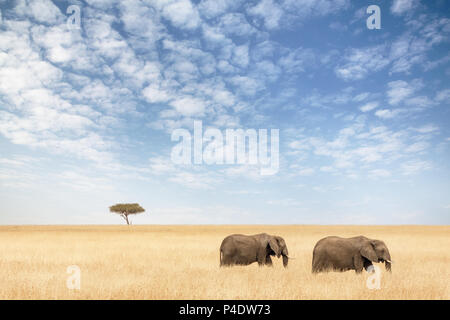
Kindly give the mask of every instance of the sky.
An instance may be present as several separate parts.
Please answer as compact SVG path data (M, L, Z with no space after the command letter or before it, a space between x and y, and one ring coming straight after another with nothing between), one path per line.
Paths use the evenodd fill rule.
M229 1L201 0L105 1L0 0L0 224L124 224L119 216L109 212L109 206L118 203L139 203L147 212L132 218L134 224L450 224L450 44L450 5L448 1L388 0L287 0ZM194 121L224 133L230 129L278 130L279 166L274 174L261 175L261 164L176 163L171 155L178 142L171 137L178 128L193 133ZM374 13L365 11L372 5L380 6L380 29L368 28L367 19Z

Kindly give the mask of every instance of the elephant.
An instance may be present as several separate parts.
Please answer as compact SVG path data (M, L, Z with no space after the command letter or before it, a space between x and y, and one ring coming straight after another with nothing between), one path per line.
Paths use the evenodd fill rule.
M368 238L364 236L360 236L349 238L343 238L335 236L329 236L318 241L313 250L312 271L314 273L333 270L334 271L340 271L355 270L356 273L361 273L363 268L367 271L373 262L384 262L386 270L391 272L391 257L388 249L383 241Z
M259 266L267 265L272 267L272 261L270 256L282 257L283 261L283 265L286 269L289 260L288 251L285 241L282 237L270 235L265 233L253 235L232 234L226 237L222 242L220 249L220 266L243 265L248 265L257 262Z

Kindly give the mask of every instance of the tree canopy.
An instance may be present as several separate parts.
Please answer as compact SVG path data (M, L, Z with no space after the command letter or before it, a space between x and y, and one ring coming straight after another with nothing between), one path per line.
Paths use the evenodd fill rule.
M116 204L112 206L109 207L110 211L111 212L116 213L123 217L129 226L130 222L128 216L132 214L138 214L146 211L145 210L145 209L141 207L138 203L131 203L129 204Z

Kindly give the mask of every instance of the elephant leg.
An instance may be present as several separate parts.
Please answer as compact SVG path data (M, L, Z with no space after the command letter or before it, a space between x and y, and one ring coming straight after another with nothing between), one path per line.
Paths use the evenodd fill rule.
M220 256L220 260L221 266L226 266L230 265L230 257L229 255L224 253L225 252L221 252Z
M269 266L272 266L272 261L270 255L267 255L266 257L265 264Z
M223 266L228 266L230 265L230 261L229 259L224 257L221 262L220 265Z
M356 254L353 259L354 267L356 273L361 273L363 269L364 265L364 262L362 257L360 256L362 255Z
M257 261L259 266L263 266L266 262L266 253L264 249L260 249L257 254Z
M323 272L326 270L325 263L324 263L322 258L318 255L313 257L312 268L312 272L315 273Z

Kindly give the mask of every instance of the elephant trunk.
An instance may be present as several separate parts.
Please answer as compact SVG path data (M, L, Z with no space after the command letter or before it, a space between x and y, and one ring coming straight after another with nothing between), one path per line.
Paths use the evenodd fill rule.
M289 258L288 255L288 251L286 247L282 250L283 266L286 268L288 265Z
M385 269L390 272L391 272L391 263L387 261L385 261Z
M389 253L388 252L384 260L385 264L385 269L389 272L391 272L391 265L392 263L391 258Z
M288 262L289 258L287 255L283 255L282 257L283 261L283 266L286 268L288 266Z

